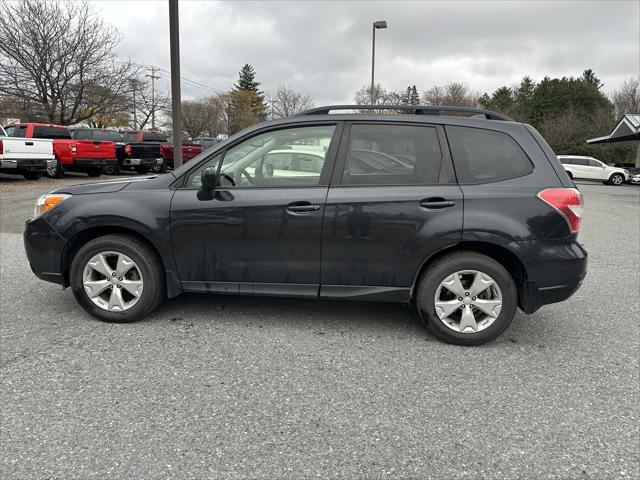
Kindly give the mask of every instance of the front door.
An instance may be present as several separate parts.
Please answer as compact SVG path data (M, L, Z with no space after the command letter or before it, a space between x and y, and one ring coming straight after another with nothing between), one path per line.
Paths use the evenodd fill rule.
M253 135L236 143L202 163L188 174L183 188L177 190L172 201L171 222L173 250L184 290L307 296L317 297L320 277L320 252L321 228L329 180L339 134L338 126L334 123L273 130ZM202 169L214 165L231 180L215 190L211 200L199 200L197 195Z
M370 122L345 126L346 141L342 142L326 205L323 232L321 297L349 296L381 300L405 301L409 299L411 287L424 261L435 252L461 241L463 202L462 191L455 181L442 127L423 124L378 123Z

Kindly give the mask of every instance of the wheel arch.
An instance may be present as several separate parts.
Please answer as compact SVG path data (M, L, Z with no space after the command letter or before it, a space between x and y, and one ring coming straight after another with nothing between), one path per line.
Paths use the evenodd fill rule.
M176 297L182 290L180 283L173 271L168 269L158 248L144 235L134 229L121 226L105 225L89 227L76 233L68 239L63 250L61 258L61 269L63 277L63 285L66 287L70 285L70 271L72 261L75 255L83 245L92 240L99 237L111 234L123 234L135 237L149 247L157 256L165 273L166 289L168 298Z
M459 251L470 251L486 255L499 263L508 271L515 283L518 293L518 305L524 310L526 299L526 293L528 276L526 268L521 260L514 252L503 246L494 243L474 241L464 241L446 248L437 252L425 260L418 271L411 288L411 303L415 304L415 294L417 286L425 271L435 262L446 255Z

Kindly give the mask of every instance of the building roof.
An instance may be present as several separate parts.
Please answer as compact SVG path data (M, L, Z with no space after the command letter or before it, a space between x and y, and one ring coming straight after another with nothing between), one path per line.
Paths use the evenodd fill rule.
M627 141L640 141L640 114L626 114L620 121L610 134L605 136L588 139L586 142L589 144L594 144L609 143Z

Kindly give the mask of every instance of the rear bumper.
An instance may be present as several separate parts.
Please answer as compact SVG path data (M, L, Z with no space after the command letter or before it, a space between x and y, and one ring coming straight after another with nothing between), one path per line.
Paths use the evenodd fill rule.
M60 284L64 284L64 276L61 270L62 262L62 254L66 241L59 235L54 230L41 216L34 219L30 219L25 222L25 229L23 237L25 249L30 266L35 275L41 279L50 282Z
M126 158L122 160L122 166L147 166L149 167L154 165L158 165L162 164L163 160L162 158L151 157L153 158Z
M29 172L36 171L45 172L47 167L47 159L2 159L0 162L0 169L3 173L24 172Z
M116 165L117 161L115 158L111 159L89 159L77 158L73 160L73 167L76 167L84 169L94 168L98 168L110 165Z
M519 306L526 313L531 314L544 305L563 301L571 297L580 287L587 273L588 254L578 242L559 242L550 241L541 243L533 258L526 262L527 279L519 290Z

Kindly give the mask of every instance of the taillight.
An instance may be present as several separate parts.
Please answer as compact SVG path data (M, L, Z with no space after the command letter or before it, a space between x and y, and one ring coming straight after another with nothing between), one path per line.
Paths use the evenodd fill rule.
M577 233L580 227L581 219L583 208L583 202L582 195L576 188L551 188L540 191L537 195L540 199L555 209L565 218L569 225L572 233Z
M127 156L131 156L132 148L131 150L131 145L127 144L124 149L125 153Z
M75 154L77 151L76 144L70 144L69 147L72 154Z
M3 154L3 142L4 141L0 140L0 154Z

